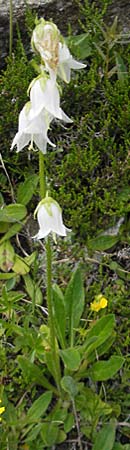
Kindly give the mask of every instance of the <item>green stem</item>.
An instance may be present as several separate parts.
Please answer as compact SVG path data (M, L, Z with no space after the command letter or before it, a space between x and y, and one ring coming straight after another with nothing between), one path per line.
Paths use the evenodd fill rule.
M10 58L12 56L12 52L13 38L13 7L12 0L10 0L10 18L9 33L9 54Z
M46 188L45 171L44 155L40 150L39 153L39 173L40 189L40 195L41 199L45 197L46 192Z
M60 366L59 357L56 346L55 328L54 323L53 309L52 300L52 261L51 250L50 239L48 236L46 244L46 250L47 270L47 300L48 314L48 318L50 333L50 343L52 359L53 371L58 390L61 394L60 381L61 376L60 373Z
M56 346L56 342L55 329L53 313L52 298L52 260L51 249L50 240L48 236L46 244L46 258L47 280L47 296L48 318L48 323L50 331L50 343L52 360L53 372L56 383L59 393L61 393L60 382L61 375L60 374L60 364L59 357ZM45 197L46 193L46 187L45 172L44 155L40 150L39 153L39 173L40 191L40 195L41 199Z

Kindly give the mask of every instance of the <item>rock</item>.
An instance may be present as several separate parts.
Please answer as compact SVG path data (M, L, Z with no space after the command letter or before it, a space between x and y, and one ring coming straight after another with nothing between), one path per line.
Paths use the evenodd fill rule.
M37 17L44 17L46 20L51 19L56 23L63 35L67 35L69 23L71 25L73 32L76 31L76 27L78 30L78 3L77 6L75 0L28 0L27 5L33 10L31 11L36 11ZM4 61L9 52L9 31L10 9L10 0L0 0L0 35L1 33L0 49L1 59L0 64L1 68L4 64ZM20 29L21 35L23 39L25 47L28 36L25 35L25 31L23 26L26 7L26 3L25 0L12 0L13 6L13 31L14 45L16 40L16 23L18 22Z

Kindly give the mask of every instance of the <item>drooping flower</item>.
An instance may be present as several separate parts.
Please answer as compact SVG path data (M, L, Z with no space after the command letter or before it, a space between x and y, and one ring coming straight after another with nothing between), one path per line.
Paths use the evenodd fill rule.
M11 148L12 150L16 144L17 146L17 152L21 151L21 150L31 142L32 149L33 147L33 142L34 142L36 146L41 152L46 153L46 147L48 142L51 146L55 147L55 146L49 139L47 135L47 133L50 123L53 118L53 116L43 109L40 113L35 116L35 118L32 118L32 110L31 103L30 102L26 103L19 115L19 122L18 131L15 136L12 143Z
M78 70L86 67L86 65L75 60L72 56L67 46L63 37L57 27L53 22L46 22L42 17L38 24L35 28L33 32L32 39L32 44L33 50L38 52L40 55L43 63L46 69L49 73L51 78L56 80L57 73L61 79L62 78L66 83L69 83L71 74L71 69Z
M38 205L35 211L35 216L37 213L37 217L39 226L39 230L37 234L34 238L39 239L45 238L46 236L52 232L53 236L54 238L56 234L60 236L65 236L67 235L67 231L71 231L70 229L66 228L64 224L63 225L62 213L61 209L58 203L52 198L47 195Z
M59 56L57 68L57 72L60 78L62 78L66 83L70 83L71 69L78 70L86 67L86 65L75 60L72 56L66 44L61 42L59 42Z
M31 112L31 116L33 119L36 115L40 114L43 109L43 108L55 117L68 123L72 123L72 121L64 112L61 108L60 105L60 98L59 91L56 84L55 80L51 79L46 79L42 76L41 76L33 82L30 92L30 98L32 106Z
M3 414L4 410L5 412L5 407L3 406L4 407L0 407L0 415ZM1 416L0 418L0 422L2 420ZM2 400L0 400L0 403L2 403Z
M98 295L97 295L95 299L90 305L91 310L97 312L101 310L99 309L103 309L107 306L108 302L106 298L101 294L100 294Z
M41 18L38 24L35 28L32 35L32 39L31 41L33 49L37 51L40 55L44 63L47 70L51 69L55 71L58 63L58 54L59 42L60 32L57 27L53 22L49 21L46 22L43 18Z

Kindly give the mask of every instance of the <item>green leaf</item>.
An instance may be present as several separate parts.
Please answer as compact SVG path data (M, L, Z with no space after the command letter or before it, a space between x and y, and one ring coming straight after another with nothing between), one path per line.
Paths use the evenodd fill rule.
M57 425L52 422L52 423L45 425L47 424L43 424L41 431L41 434L44 441L47 447L48 445L49 447L54 445L57 441L58 435L59 430Z
M78 394L76 397L76 407L77 411L79 411L83 412L84 417L87 422L91 421L93 417L97 418L98 420L105 415L106 416L110 415L112 412L112 407L107 403L106 403L100 399L99 395L95 393L92 389L87 387L83 387L83 389Z
M64 430L66 433L70 432L73 427L75 423L74 417L72 413L68 413L66 418L64 422Z
M91 355L92 351L96 349L106 341L111 335L112 334L115 323L115 316L112 314L110 314L103 317L102 317L98 320L96 322L88 332L87 337L82 347L82 351L84 355L84 351L85 352L87 356L88 361L89 359L89 353L91 357ZM96 338L92 343L91 339L95 337ZM89 341L89 346L88 344Z
M126 446L123 446L123 445L119 443L115 443L113 448L111 449L114 450L126 450ZM128 449L129 450L130 450L130 445Z
M17 277L17 274L11 273L0 273L0 280L9 280L15 277Z
M109 70L107 75L109 79L116 73L117 73L117 66L114 66L110 71Z
M14 264L15 258L15 252L13 247L10 242L11 241L7 241L0 245L0 269L6 272L7 270L7 272L11 270Z
M39 305L41 305L43 300L43 297L41 289L37 285L33 280L29 274L27 274L23 276L25 282L26 290L32 301L35 297L35 303Z
M91 55L92 51L92 47L90 43L90 38L88 33L84 33L79 35L73 36L69 36L66 40L68 44L70 49L78 59L82 59L82 60L87 58L87 57Z
M42 423L40 423L35 426L33 428L28 434L26 438L26 442L31 442L35 440L39 434L41 430L42 426Z
M20 204L14 203L16 204L11 204L2 208L0 211L0 222L2 221L11 223L12 222L16 222L22 220L27 214L27 210L25 206Z
M16 223L14 224L13 224L5 234L0 240L0 244L1 243L9 239L14 236L20 231L23 226L23 223Z
M19 365L21 370L22 370L22 374L25 380L29 383L34 383L40 386L43 386L44 388L52 390L53 386L51 384L44 375L42 370L36 364L31 362L26 358L24 356L20 356L20 354L17 359Z
M8 223L4 222L1 221L0 224L0 233L2 234L6 232L7 232L9 225ZM1 243L1 239L0 241Z
M94 42L93 43L94 47L97 49L100 55L105 62L106 60L106 56L99 45Z
M67 439L66 433L62 430L59 429L59 431L56 442L57 444L61 444L63 442Z
M97 436L93 448L92 446L92 450L112 450L113 448L114 443L115 439L116 425L116 421L114 420L108 424L103 426L101 430L97 433Z
M12 268L13 271L18 274L23 275L27 274L30 270L30 266L26 263L26 258L21 258L20 256L16 255L15 260L15 262Z
M116 63L117 71L118 79L123 82L125 81L128 76L127 68L121 56L117 53L116 54Z
M45 360L47 367L49 371L55 380L56 377L54 365L54 356L52 351L51 353L51 349L50 351L46 351L44 357L45 355Z
M69 397L73 398L77 395L78 391L78 389L76 381L70 376L64 376L61 380L61 385L65 392L66 392L71 396Z
M69 337L70 341L70 346L72 347L74 342L74 338L75 332L74 328L77 328L79 324L80 319L82 315L84 307L84 291L82 278L82 274L79 266L76 271L73 273L70 281L66 289L65 294L65 303L66 315L68 318Z
M116 373L122 366L124 362L125 361L123 357L117 356L111 356L109 360L107 361L97 361L92 367L89 371L90 376L91 376L93 381L103 381L108 380L108 379L113 377Z
M37 252L35 251L33 252L28 256L25 257L24 260L29 266L33 264L35 261L37 256Z
M27 178L24 182L19 185L17 195L17 199L18 203L20 203L24 205L27 205L31 199L33 195L35 192L38 182L39 177L36 175L34 173L32 177L32 175Z
M52 397L52 392L50 391L48 391L44 393L36 400L34 402L30 409L28 410L27 415L25 419L25 423L36 422L44 414L48 407L51 401Z
M55 324L57 335L58 338L61 346L63 349L65 346L65 339L66 321L66 315L65 306L64 297L61 290L58 285L54 284L52 290L53 300L54 316Z
M112 247L119 241L119 237L118 236L100 235L89 241L89 248L95 251L104 251L111 248Z
M59 352L61 357L64 363L68 370L77 370L80 364L81 360L80 354L78 350L75 348L67 348L69 349L61 350Z

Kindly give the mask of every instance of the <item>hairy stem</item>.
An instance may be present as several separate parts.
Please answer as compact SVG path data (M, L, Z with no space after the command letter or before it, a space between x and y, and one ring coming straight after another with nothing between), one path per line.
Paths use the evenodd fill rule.
M59 392L61 393L60 382L60 377L61 379L60 372L60 364L59 357L56 346L56 342L55 329L53 312L52 297L52 259L51 250L50 239L48 236L46 244L46 251L47 271L47 300L48 314L48 318L50 333L50 343L52 359L52 363L54 376L57 386Z
M47 299L48 317L48 321L50 332L50 342L52 361L53 373L55 380L59 393L61 393L60 382L60 362L58 352L56 346L56 340L55 329L53 312L52 297L52 259L51 248L50 239L48 236L46 243L46 260L47 282ZM46 193L45 167L44 160L44 155L40 150L39 155L39 173L40 191L40 195L41 199L45 197Z
M40 190L40 195L41 199L45 197L46 191L46 187L45 172L45 168L44 155L40 150L39 152L39 174Z

